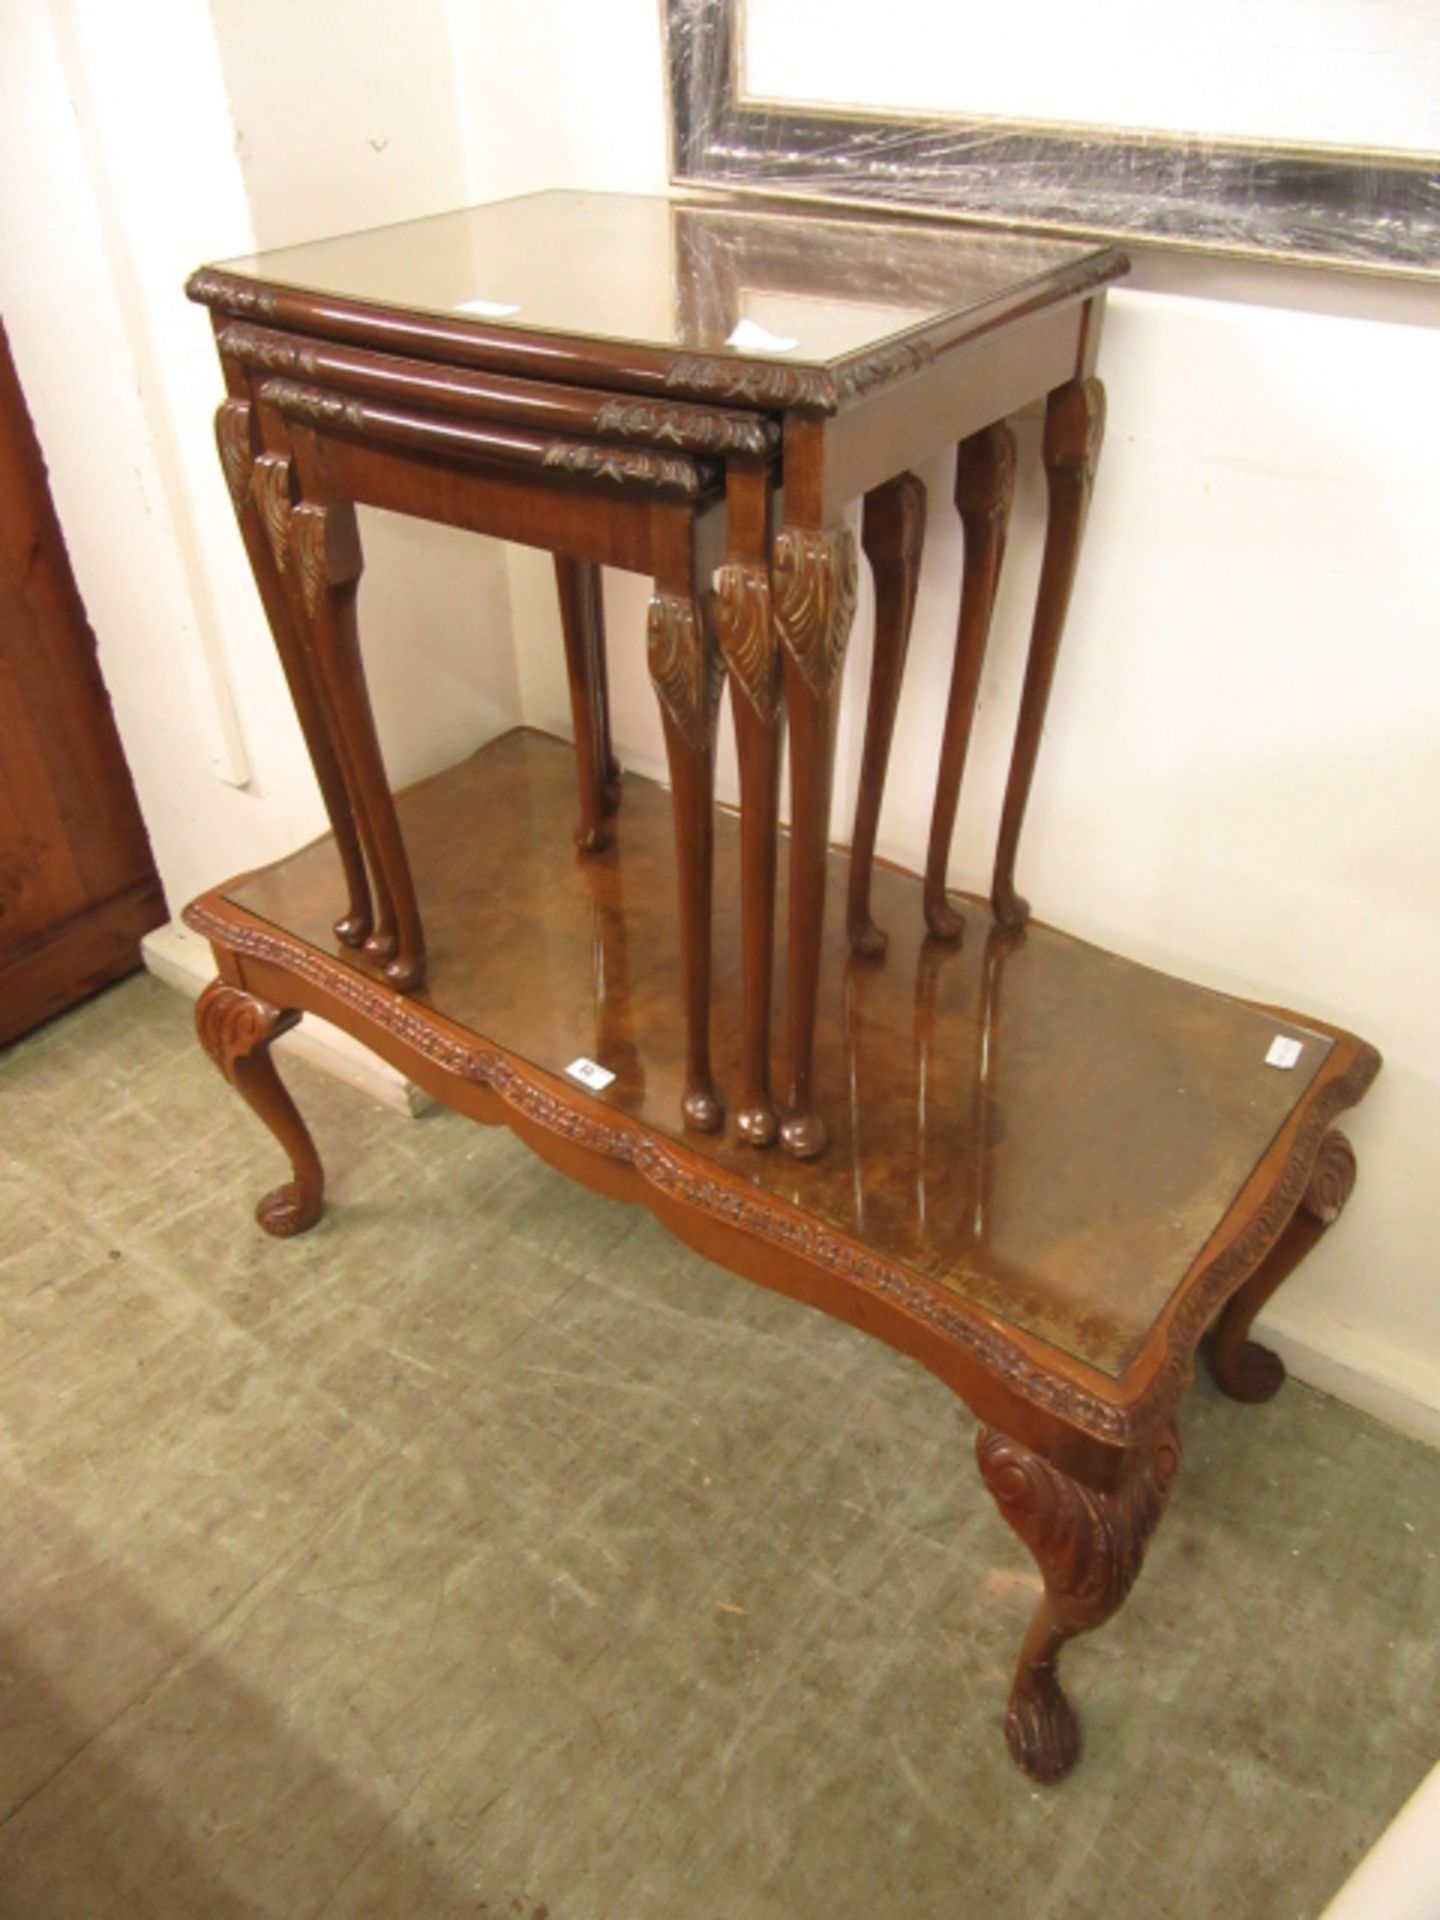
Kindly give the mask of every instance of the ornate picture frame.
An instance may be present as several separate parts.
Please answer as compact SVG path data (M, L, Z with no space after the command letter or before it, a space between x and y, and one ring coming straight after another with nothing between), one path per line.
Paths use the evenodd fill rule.
M1058 129L998 119L825 107L749 98L742 81L743 0L661 0L668 71L672 178L677 185L895 209L986 224L1424 279L1440 279L1440 154L1401 154L1152 134L1092 126Z

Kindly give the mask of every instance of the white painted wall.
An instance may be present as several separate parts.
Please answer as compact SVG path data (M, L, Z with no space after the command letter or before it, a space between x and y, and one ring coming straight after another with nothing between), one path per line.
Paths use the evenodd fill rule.
M204 7L163 0L116 8L105 0L13 0L0 10L0 163L9 186L0 201L0 300L171 908L229 873L274 857L324 830L322 809L237 534L210 433L221 386L206 314L183 299L183 279L196 264L296 237L439 210L472 198L443 8L409 7L399 34L393 6L337 0ZM446 766L520 714L503 549L444 531L366 514L362 614L381 730L397 782Z
M1440 331L1434 294L1296 272L1181 266L1146 266L1137 289L1114 296L1102 365L1111 396L1110 435L1020 870L1040 916L1175 972L1351 1024L1386 1050L1386 1073L1352 1125L1362 1172L1350 1213L1282 1294L1266 1320L1305 1375L1440 1438L1440 1304L1427 1249L1437 1220L1431 1167L1440 1133L1440 1035L1430 985L1440 974L1440 605L1434 448L1440 441ZM14 188L0 202L0 293L172 903L319 830L319 808L207 442L217 385L204 320L179 297L184 272L202 258L553 184L663 189L666 145L659 43L652 0L498 8L448 0L397 11L377 0L108 8L99 0L12 0L0 13L0 69L8 80L0 159ZM380 720L398 779L444 764L514 717L569 726L549 562L369 515L364 618ZM881 852L919 863L952 639L959 541L944 461L927 468L931 533ZM952 877L984 885L1015 703L1041 526L1035 420L1021 424L1026 466ZM607 578L617 736L628 763L658 772L664 756L643 660L644 583ZM864 580L843 718L837 832L852 813L869 645L869 580Z
M1296 269L1142 261L1132 290L1113 295L1101 366L1111 397L1108 441L1019 871L1040 917L1183 976L1347 1024L1382 1046L1387 1068L1349 1123L1362 1171L1348 1214L1272 1304L1261 1324L1301 1375L1440 1442L1440 1289L1433 1280L1434 1160L1440 1141L1440 824L1440 486L1432 459L1440 426L1440 294ZM589 184L661 191L665 182L664 111L647 0L590 11L551 0L511 13L502 43L456 0L459 91L475 108L477 189ZM931 495L928 550L879 848L910 867L921 864L953 641L960 549L949 460L923 471ZM992 853L1044 525L1038 415L1021 423L1023 478L952 870L954 884L983 890ZM607 578L617 740L628 765L661 772L663 746L643 663L644 583ZM564 731L568 707L547 577L524 559L510 571L518 632L545 636L521 661L526 718ZM855 803L872 601L865 570L847 677L834 830L845 838ZM499 172L488 171L496 142L509 143ZM940 24L945 0L924 0ZM733 798L733 761L720 780Z

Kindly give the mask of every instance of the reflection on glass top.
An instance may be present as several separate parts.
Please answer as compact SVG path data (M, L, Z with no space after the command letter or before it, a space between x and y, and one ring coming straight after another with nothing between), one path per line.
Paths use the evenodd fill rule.
M223 270L276 286L402 310L516 328L805 364L834 363L937 319L982 306L1103 250L1089 245L909 224L740 209L654 197L552 191L222 262Z
M625 1113L990 1314L1118 1378L1332 1050L1328 1037L1034 924L1019 939L994 933L985 908L972 905L957 947L925 939L918 881L890 870L875 873L874 911L891 938L883 963L851 960L844 931L845 873L831 871L817 1029L817 1093L832 1133L827 1153L803 1166L726 1136L686 1136L680 1123L684 1046L674 898L674 841L667 796L652 783L626 776L614 850L579 860L571 852L576 771L570 746L538 734L512 732L462 766L401 796L400 813L428 935L431 981L422 1001L562 1083L568 1063L585 1054L616 1075L598 1104ZM331 924L344 902L339 864L328 839L228 889L241 906L340 957ZM715 924L713 1046L717 1084L733 1105L741 1083L737 822L717 815ZM1299 1043L1291 1067L1266 1062L1277 1035ZM504 818L504 834L477 832L475 823Z

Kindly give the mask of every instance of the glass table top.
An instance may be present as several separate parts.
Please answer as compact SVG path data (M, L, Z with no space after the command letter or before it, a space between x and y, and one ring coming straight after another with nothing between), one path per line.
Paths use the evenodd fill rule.
M807 365L831 365L933 323L985 308L1112 250L1089 244L906 223L637 196L555 190L216 263L223 272L281 288L383 308L540 332Z
M1005 1322L1118 1379L1327 1058L1334 1043L1324 1034L1032 923L1020 940L995 934L984 906L968 903L963 941L948 947L925 938L917 879L877 869L873 906L891 941L883 963L851 960L844 934L844 858L832 856L817 1027L817 1100L832 1133L828 1151L804 1165L724 1135L687 1135L679 1120L685 1056L674 896L674 836L667 796L654 784L627 774L614 848L584 859L574 855L575 764L568 744L519 730L398 799L431 954L428 988L417 999L563 1082L567 1065L583 1054L616 1076L596 1104L623 1113ZM327 839L225 889L230 900L325 952L344 957L330 927L344 896L333 844ZM741 1085L737 821L718 813L712 1037L717 1084L733 1103ZM1283 1068L1269 1058L1277 1038L1294 1043ZM476 829L503 817L503 835Z

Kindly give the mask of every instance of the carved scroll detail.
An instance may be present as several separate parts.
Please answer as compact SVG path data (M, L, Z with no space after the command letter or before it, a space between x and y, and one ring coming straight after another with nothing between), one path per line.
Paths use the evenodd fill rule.
M981 1428L976 1440L980 1473L1006 1521L1031 1551L1043 1576L1046 1591L1027 1632L1007 1712L1006 1737L1013 1758L1032 1778L1052 1783L1068 1771L1079 1752L1079 1724L1058 1680L1057 1662L1065 1641L1101 1625L1121 1607L1139 1574L1150 1541L1164 1511L1180 1461L1180 1438L1173 1425L1160 1432L1114 1491L1090 1488L1061 1472L1041 1456L996 1430Z
M290 518L292 510L290 461L285 455L268 453L255 458L252 472L251 485L277 569L283 573L289 565Z
M186 292L189 298L199 303L220 308L228 312L269 316L276 310L277 296L274 290L212 269L202 269L192 275L186 284Z
M314 351L300 346L295 342L257 331L238 322L224 328L217 339L221 354L236 358L243 363L276 373L299 372L312 376L316 373L317 363Z
M252 465L250 418L251 410L248 402L236 399L224 401L217 411L215 423L218 448L227 485L237 512L243 509L249 494Z
M647 649L650 674L662 704L687 744L701 749L711 737L723 674L723 662L705 629L694 600L678 595L657 593L650 600L647 625Z
M546 447L542 456L544 466L622 485L665 486L689 496L698 495L704 484L706 475L690 461L649 452L643 449L617 449L590 442L554 441Z
M196 1030L202 1046L227 1081L234 1084L236 1060L247 1056L299 1023L299 1012L282 1012L264 1001L222 981L214 981L205 989L196 1005Z
M1301 1207L1324 1226L1332 1225L1343 1210L1355 1183L1357 1168L1354 1151L1347 1138L1338 1131L1330 1131L1321 1141L1314 1169L1301 1202Z
M774 622L780 639L814 693L822 699L828 692L844 658L856 602L857 560L854 538L845 527L829 531L783 528L775 539L772 577Z
M781 705L781 686L768 576L762 567L729 562L716 572L718 640L734 685L741 689L759 718L768 726L775 722Z
M613 433L622 438L665 442L680 447L725 452L742 452L762 456L778 443L778 430L768 421L684 406L640 400L609 399L599 408L595 423L598 433Z

